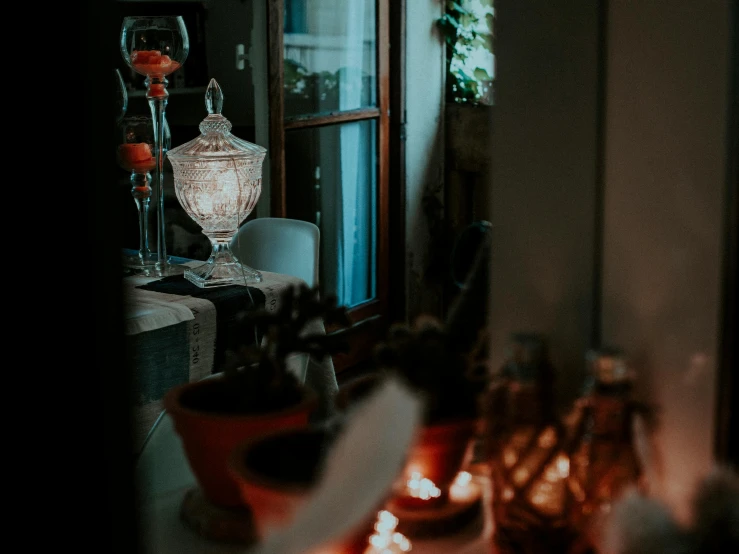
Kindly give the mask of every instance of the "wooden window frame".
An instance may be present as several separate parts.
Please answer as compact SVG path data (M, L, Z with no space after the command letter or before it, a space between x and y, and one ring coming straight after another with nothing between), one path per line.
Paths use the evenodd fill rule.
M404 71L403 54L405 0L392 3L396 11L390 20L390 0L376 0L377 106L344 111L285 117L284 100L284 0L268 0L267 18L268 62L270 181L270 213L272 217L286 217L288 188L286 181L285 154L285 132L297 129L311 129L352 121L377 121L378 189L377 230L378 228L377 292L375 297L349 310L349 316L355 324L362 323L350 339L350 352L333 357L337 373L369 360L373 346L383 336L390 322L404 318L404 214L403 208L404 158L402 123L404 112L402 85ZM392 292L389 277L392 270L394 275ZM391 29L394 46L391 58ZM391 113L397 114L391 121ZM391 81L394 91L391 96Z

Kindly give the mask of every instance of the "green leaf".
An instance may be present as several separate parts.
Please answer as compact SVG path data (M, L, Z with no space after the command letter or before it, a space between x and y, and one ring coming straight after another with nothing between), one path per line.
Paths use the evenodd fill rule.
M489 41L485 36L477 35L471 42L470 40L470 45L476 49L480 48L484 48L489 51L487 44Z
M477 67L474 71L474 77L479 81L487 81L491 80L491 78L486 69L479 67Z
M494 33L494 15L492 14L486 14L485 18L486 20L486 24L492 36Z
M472 13L468 12L460 17L460 25L467 27L471 27L478 23L478 18Z
M471 13L459 3L453 0L448 0L446 4L446 12L455 12L460 15Z

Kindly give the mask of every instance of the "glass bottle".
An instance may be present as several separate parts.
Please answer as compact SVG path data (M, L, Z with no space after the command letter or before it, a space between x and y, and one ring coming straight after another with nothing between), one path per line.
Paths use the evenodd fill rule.
M507 361L492 381L484 408L487 425L487 453L493 485L493 512L496 526L490 550L496 554L565 553L572 539L572 533L567 521L569 461L566 436L555 410L554 384L555 370L550 360L546 338L538 334L517 333L512 336Z
M574 493L571 520L580 531L581 543L576 552L596 552L604 517L608 514L612 505L630 484L641 486L642 469L633 443L632 426L637 407L631 396L633 385L634 375L622 351L614 348L591 349L586 355L588 378L583 395L578 402L580 436L572 450L570 486Z
M124 16L120 31L119 40L120 51L125 62L133 71L146 77L145 83L147 87L146 97L149 105L155 130L154 139L154 153L155 163L152 195L155 199L157 226L157 256L156 269L160 276L180 275L184 270L184 266L174 263L167 254L166 245L166 226L164 214L164 160L166 155L165 144L165 112L169 97L167 76L181 68L187 58L189 51L189 35L182 16L165 15L161 16Z

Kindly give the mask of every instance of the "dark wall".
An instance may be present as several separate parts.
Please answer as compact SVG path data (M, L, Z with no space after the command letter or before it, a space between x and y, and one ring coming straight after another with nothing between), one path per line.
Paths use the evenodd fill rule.
M95 348L85 363L76 364L77 371L89 371L92 382L97 385L91 393L85 392L84 402L90 416L84 420L85 428L76 430L92 440L94 449L91 460L83 460L91 478L89 502L82 504L91 508L92 517L100 518L98 530L103 530L102 540L99 531L86 533L98 552L129 554L141 553L136 515L129 402L130 374L125 354L121 297L120 236L121 207L114 187L117 171L114 146L115 92L113 79L100 79L95 93L85 96L85 151L89 165L84 173L86 177L88 251L93 257L90 269L95 271L81 304L87 308L83 311L95 335ZM82 6L81 29L82 51L86 53L87 68L114 68L119 24L114 18L110 3L97 0L89 0ZM91 480L98 477L97 468L103 468L103 479ZM90 48L90 44L97 44L100 48ZM87 529L96 529L89 522ZM82 374L79 382L85 382Z

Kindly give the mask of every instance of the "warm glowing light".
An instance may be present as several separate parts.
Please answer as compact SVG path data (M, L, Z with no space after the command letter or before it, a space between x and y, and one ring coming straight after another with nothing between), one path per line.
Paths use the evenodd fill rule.
M570 466L569 459L565 455L561 454L556 458L556 465L560 475L563 479L569 476L569 472Z
M513 479L515 483L519 485L525 482L529 478L529 473L528 469L524 468L520 468L514 472Z
M573 494L578 502L583 502L586 496L585 492L580 484L577 480L572 480L568 482L568 483Z
M374 526L374 528L378 533L383 534L391 532L395 529L399 520L390 512L386 510L381 510L383 511L378 512L378 517Z
M476 495L477 487L472 481L472 475L466 471L460 471L457 475L450 489L449 494L451 500L458 501L464 501L472 499Z
M390 512L386 510L380 510L374 526L375 533L369 537L368 542L369 546L365 549L364 554L399 554L410 551L412 547L409 539L395 529L399 520Z
M559 454L555 459L554 463L548 466L544 476L547 481L552 482L567 478L569 475L570 463L568 457L563 454Z
M538 443L539 447L544 448L550 448L554 446L556 442L556 433L553 427L547 427L541 434L538 439Z
M506 448L503 454L503 460L506 467L512 467L517 460L517 456L516 452L512 449Z
M469 472L465 471L460 471L457 475L453 484L460 486L465 486L469 484L472 480L472 476Z
M514 494L513 489L509 488L511 487L506 487L503 492L502 497L504 501L509 501L513 498Z
M411 478L407 480L406 485L409 496L426 500L439 497L441 493L441 491L430 479L423 477L420 472L415 471L411 473Z

